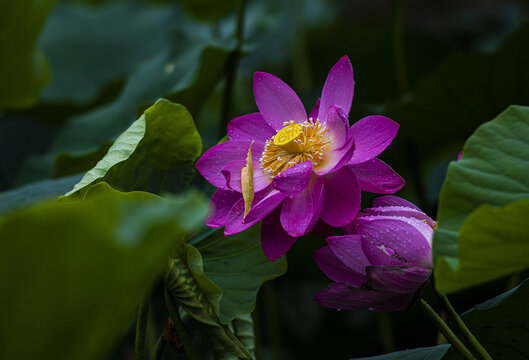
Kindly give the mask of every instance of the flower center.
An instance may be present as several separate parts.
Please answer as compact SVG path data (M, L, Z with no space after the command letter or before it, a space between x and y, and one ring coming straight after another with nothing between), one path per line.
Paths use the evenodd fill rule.
M276 133L272 139L267 141L260 161L263 171L272 178L289 168L297 164L310 160L315 168L323 162L324 154L327 149L330 142L324 126L317 119L315 123L310 119L299 125L293 121L283 123L284 127Z

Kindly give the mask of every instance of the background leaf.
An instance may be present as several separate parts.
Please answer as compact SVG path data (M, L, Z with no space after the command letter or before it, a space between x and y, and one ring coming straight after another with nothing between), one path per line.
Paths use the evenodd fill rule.
M96 7L76 2L62 2L51 13L42 32L40 43L49 60L54 75L50 85L44 88L41 94L42 102L68 102L80 105L92 102L104 87L115 81L121 80L134 71L137 66L170 45L170 32L178 21L178 10L173 6L161 5L155 6L134 2L109 2Z
M507 223L492 222L485 225L483 221L491 217L491 209L479 206L485 204L501 206L520 199L529 199L529 149L526 145L529 141L529 107L511 106L495 119L481 126L468 140L463 150L462 160L450 164L445 182L441 193L438 217L439 226L434 234L433 248L436 259L436 287L442 292L451 292L506 274L506 271L525 267L522 262L516 262L511 266L512 253L507 247L524 239L527 235L523 222L508 222L514 227L504 228ZM526 210L523 202L500 210L497 216L505 217L511 215L516 219L522 219ZM486 263L480 274L475 272L465 274L464 271L469 270L476 261ZM493 260L488 258L480 260L479 256L493 249L499 247ZM488 241L475 238L489 230L487 237ZM476 240L480 242L482 249L475 251ZM474 211L472 218L466 217ZM522 239L513 239L520 235ZM453 270L459 273L452 274Z
M462 315L462 319L476 337L494 359L499 359L520 360L529 358L529 344L527 341L529 334L526 321L529 316L529 308L527 305L527 299L529 296L529 281L525 280L520 285L513 289L496 297L476 306L475 308ZM461 359L461 356L454 350L450 348L442 360L450 360Z
M286 257L281 258L272 262L265 257L260 244L260 226L256 225L241 233L224 238L222 229L217 230L205 239L194 245L198 248L203 258L205 272L208 278L222 288L222 296L218 311L220 319L225 325L237 317L251 313L254 309L258 290L265 281L278 277L286 272Z
M96 166L85 174L83 179L65 196L69 196L98 181L105 181L121 189L128 190L147 190L158 193L164 190L180 191L185 188L194 172L193 163L201 153L202 143L191 116L185 107L161 98L151 107L119 137Z
M78 156L97 152L102 143L114 140L120 134L146 109L161 96L175 102L183 103L192 113L197 111L219 80L225 65L231 42L227 45L214 41L203 41L197 40L184 51L174 46L154 55L130 76L119 97L114 101L87 113L70 118L57 135L48 153L43 156L34 157L27 162L19 178L20 183L30 182L35 178L50 177L55 159L63 152ZM183 37L179 45L187 42ZM83 170L89 171L90 167ZM94 166L94 163L86 165Z
M207 211L204 199L193 192L176 198L162 199L146 192L120 193L101 182L88 192L87 201L48 202L17 212L0 219L0 286L4 295L0 299L0 357L7 359L85 359L104 358L134 317L138 303L149 291L156 277L167 263L168 252L202 221ZM28 325L34 335L28 342Z
M2 1L0 5L0 54L0 82L2 86L0 90L0 109L29 107L37 102L39 92L42 86L50 81L49 66L45 57L38 45L38 36L49 12L55 4L56 0L23 0L19 1Z

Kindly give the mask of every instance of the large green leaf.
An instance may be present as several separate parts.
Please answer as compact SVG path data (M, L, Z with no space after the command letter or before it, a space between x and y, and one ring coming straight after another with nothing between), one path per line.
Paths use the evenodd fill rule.
M437 288L443 292L453 292L518 271L524 270L529 267L529 229L525 224L529 216L529 198L513 202L501 208L496 208L489 205L483 205L471 213L460 228L457 255L458 253L458 265L455 269L449 260L440 257L437 263L436 274Z
M172 103L166 99L161 99L152 106L117 139L105 155L94 168L87 172L82 179L66 196L71 195L98 181L105 181L120 189L129 190L146 190L158 193L164 190L180 191L186 186L194 170L192 165L201 152L202 148L202 143L190 114L184 106Z
M510 247L519 244L517 248L523 254L529 252L529 243L522 240L527 238L527 230L522 220L527 211L525 202L521 202L496 210L484 205L502 206L521 199L529 199L529 146L529 107L511 106L495 119L479 127L465 144L461 161L450 164L440 198L438 217L439 226L434 235L433 247L436 260L436 285L440 292L451 292L527 267L529 262L519 257L511 258L514 253Z
M29 107L37 102L39 92L42 86L49 82L49 66L42 51L38 47L37 40L48 13L55 4L55 0L21 0L17 1L1 1L0 6L0 55L0 85L0 109Z
M43 89L40 100L47 102L70 102L82 105L93 100L106 84L125 77L134 71L137 66L170 45L169 32L180 22L176 7L167 5L155 6L132 2L120 2L112 2L95 7L73 2L60 3L51 13L42 32L40 43L49 60L53 75L52 83ZM71 58L75 53L75 61Z
M529 317L529 308L526 301L529 297L529 281L526 280L517 287L488 301L478 305L473 309L462 316L463 320L470 330L494 359L498 359L521 360L529 358L529 343L527 340L529 336L529 330L527 326L527 320ZM450 360L461 359L461 355L451 348L450 348L442 360Z
M450 141L466 139L478 125L491 119L511 104L529 105L529 74L526 70L526 65L529 61L529 24L525 23L503 43L502 47L495 54L454 54L446 58L433 73L427 76L416 85L412 97L408 96L388 108L389 116L401 125L399 133L400 138L411 138L420 143L439 146Z
M204 199L195 193L169 199L162 199L146 192L120 193L101 183L87 193L87 199L81 201L49 202L11 214L0 219L0 286L3 295L0 299L0 359L103 359L131 323L140 300L146 295L162 269L166 266L170 250L201 222L207 211ZM28 341L28 328L33 335Z
M237 317L251 313L254 309L258 290L265 281L278 277L286 272L286 257L281 258L272 262L267 259L262 250L260 242L260 226L256 225L241 233L224 238L222 229L217 230L197 244L193 244L200 250L203 258L205 274L222 289L222 296L218 311L220 320L226 324Z

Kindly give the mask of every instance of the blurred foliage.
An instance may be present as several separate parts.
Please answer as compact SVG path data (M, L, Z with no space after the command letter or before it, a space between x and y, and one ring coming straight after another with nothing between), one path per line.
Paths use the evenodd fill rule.
M529 246L527 242L529 235L523 220L528 217L529 185L529 149L526 145L529 141L529 107L511 106L496 118L478 128L465 144L461 160L450 165L440 199L438 219L439 226L434 235L434 254L436 258L436 286L442 292L452 292L529 267ZM505 207L496 209L489 205Z
M0 82L2 86L0 90L0 110L29 107L37 103L40 89L50 81L50 71L48 62L38 44L39 34L48 14L55 4L56 0L22 0L20 1L1 1L0 6L0 54Z
M246 0L225 0L221 2L213 0L179 0L180 3L190 15L198 20L205 21L209 21L216 20L226 15L237 6L240 2Z
M149 193L120 193L101 182L86 194L86 200L62 202L52 201L19 211L0 219L0 284L4 294L0 299L1 322L0 357L7 359L23 358L30 359L91 359L104 357L129 325L140 301L149 291L153 282L167 262L167 253L202 221L207 212L206 201L195 192L176 198L161 199ZM29 326L36 335L28 342L26 334Z

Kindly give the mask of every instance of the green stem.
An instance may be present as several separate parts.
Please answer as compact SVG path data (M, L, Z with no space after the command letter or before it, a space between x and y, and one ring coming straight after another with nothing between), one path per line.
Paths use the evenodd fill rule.
M163 350L165 343L162 337L163 336L160 336L157 342L156 342L152 358L156 360L161 360L162 358Z
M166 304L170 315L173 322L179 338L184 348L184 350L189 360L199 360L198 354L196 352L193 346L192 342L180 316L173 300L170 294L166 290L165 295Z
M145 298L140 304L137 317L136 335L135 342L135 356L136 360L147 360L146 343L146 338L148 318L149 307L149 303L148 298Z
M223 103L222 114L219 131L219 138L222 138L226 132L227 125L230 119L232 108L233 86L235 82L237 66L243 42L244 28L244 19L246 3L246 0L240 0L240 4L238 12L236 29L234 37L236 38L237 43L235 49L230 54L227 61L225 89L223 99Z
M471 332L462 320L453 307L446 295L442 295L438 294L442 304L451 320L455 323L467 339L472 346L484 360L493 360L486 350L477 339Z
M402 20L403 4L405 0L396 0L394 11L393 30L393 49L395 65L395 69L398 93L401 95L407 92L408 88L408 77L405 57L404 44Z
M453 332L447 325L443 320L431 307L424 299L421 299L419 303L427 316L434 324L438 329L445 337L459 352L465 359L470 360L476 360L476 358L468 349L457 337Z

